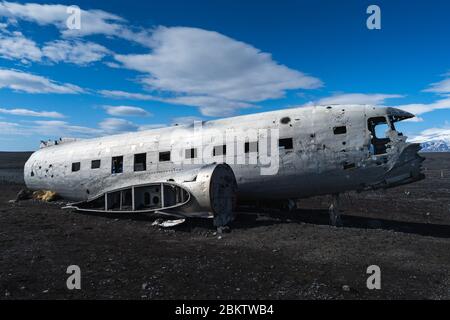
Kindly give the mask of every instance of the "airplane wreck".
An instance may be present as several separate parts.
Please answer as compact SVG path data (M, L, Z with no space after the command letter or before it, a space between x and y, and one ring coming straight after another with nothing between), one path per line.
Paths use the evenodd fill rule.
M212 218L216 227L226 226L234 219L233 211L237 203L263 200L274 201L304 198L319 195L333 195L330 211L330 224L339 225L339 194L353 190L360 191L392 187L424 179L421 164L424 159L418 155L419 144L408 143L405 136L396 130L395 123L415 116L409 113L395 108L364 105L326 105L288 109L195 123L191 125L170 127L83 140L63 140L45 144L29 158L24 168L25 183L30 190L51 190L71 202L66 208L90 212L153 213L178 217L199 217Z

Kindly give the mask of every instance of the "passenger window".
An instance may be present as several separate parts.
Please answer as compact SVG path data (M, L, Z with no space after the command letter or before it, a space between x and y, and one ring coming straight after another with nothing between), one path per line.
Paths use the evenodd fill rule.
M72 163L72 172L76 172L80 170L80 162L75 162L77 163Z
M185 152L185 158L188 159L192 159L197 158L197 150L196 148L192 148L190 149L186 149Z
M140 171L145 171L146 169L146 153L142 153L140 154L135 154L134 157L134 170L135 172Z
M334 127L333 130L334 134L337 135L342 134L346 134L347 132L346 126L340 126L338 127Z
M162 162L170 161L170 151L165 151L167 152L160 152L159 155L159 161Z
M111 169L112 174L123 173L123 156L112 157L112 171Z
M222 145L220 146L215 146L213 150L213 156L217 156L226 155L226 145Z
M96 169L100 168L101 164L101 160L92 160L91 163L91 169Z
M282 138L284 139L279 139L279 147L283 147L286 150L293 149L293 139L291 138Z
M258 152L258 142L256 141L254 142L246 142L245 145L244 149L245 153L256 152Z

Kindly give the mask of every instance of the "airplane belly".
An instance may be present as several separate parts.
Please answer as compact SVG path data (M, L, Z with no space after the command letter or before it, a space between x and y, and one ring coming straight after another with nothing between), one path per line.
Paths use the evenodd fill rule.
M93 196L79 202L70 204L66 207L88 212L120 212L124 213L137 212L155 212L192 217L200 216L214 218L214 224L218 226L225 225L233 219L233 211L236 201L236 183L234 173L228 165L222 164L211 164L187 171L162 172L154 173L142 172L138 175L130 174L116 175L92 181L85 185Z

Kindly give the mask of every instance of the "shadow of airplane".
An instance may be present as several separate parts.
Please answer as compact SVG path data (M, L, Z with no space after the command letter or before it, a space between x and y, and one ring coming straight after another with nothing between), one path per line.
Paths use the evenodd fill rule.
M425 223L411 222L382 219L365 217L348 215L342 215L343 228L378 229L427 236L445 238L450 238L450 225L446 225ZM273 219L279 223L304 223L320 225L329 225L329 217L328 210L314 209L298 209L291 212L282 211L266 213L257 213L250 211L245 212L244 215L254 215L255 224L259 224L258 218L265 217L269 219ZM250 222L246 222L250 217L242 219L236 219L233 225L236 228L244 227ZM249 228L253 224L254 223L250 223Z
M236 218L231 225L231 229L249 229L257 227L288 223L303 223L321 225L329 225L329 216L327 210L313 209L308 210L304 209L298 209L291 212L285 211L273 211L264 213L246 208L236 213ZM342 215L343 228L377 229L435 237L444 238L450 238L450 225L433 224L380 219L347 215ZM110 219L129 220L152 222L161 216L145 214L97 213L77 212L83 214L88 215L105 217ZM213 224L211 219L193 218L187 218L185 223L174 227L175 231L190 232L194 229L205 229L211 231L215 231Z

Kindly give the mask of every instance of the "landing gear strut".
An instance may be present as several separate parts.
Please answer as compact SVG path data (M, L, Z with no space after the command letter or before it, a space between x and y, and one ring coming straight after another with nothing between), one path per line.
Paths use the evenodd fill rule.
M329 209L330 225L338 227L342 226L341 214L339 208L340 207L339 194L333 194L332 197L331 205L330 205Z

